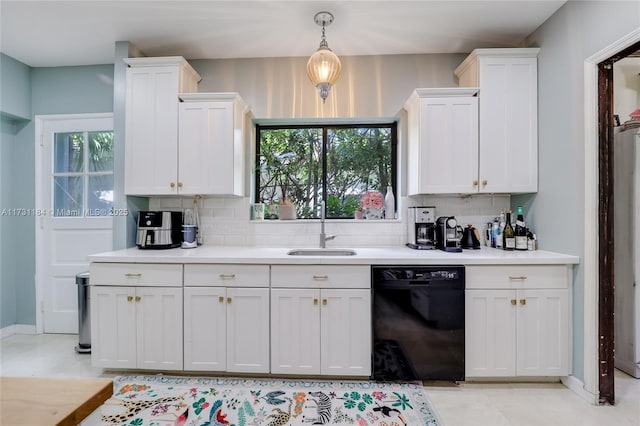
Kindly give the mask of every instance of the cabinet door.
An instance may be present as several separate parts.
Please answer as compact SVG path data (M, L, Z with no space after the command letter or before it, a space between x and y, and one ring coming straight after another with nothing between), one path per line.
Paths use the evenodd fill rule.
M221 287L184 287L184 369L196 371L226 371L226 289Z
M316 289L271 289L271 372L286 374L320 374L320 291Z
M322 289L321 294L321 375L332 375L371 376L371 290L349 289Z
M569 372L569 343L568 339L569 319L568 290L564 289L548 289L544 290L520 290L516 293L518 297L517 320L517 375L526 376L566 376Z
M420 141L421 145L419 162L417 166L419 171L419 193L474 193L478 191L478 97L444 97L442 98L424 98L420 100Z
M101 286L90 286L90 295L92 351L91 352L93 366L107 368L136 368L135 301L135 288L131 287Z
M502 192L537 192L537 58L482 57L480 61L479 75L480 83L480 127L479 132L480 174L480 191L489 193Z
M136 316L137 368L161 370L183 370L183 329L182 325L183 317L183 289L168 287L137 287L136 292Z
M227 288L227 371L233 372L264 373L269 372L269 288Z
M516 372L516 294L515 290L466 290L465 295L465 377L476 377L514 376Z
M233 194L233 169L234 165L233 152L233 104L229 102L184 102L179 104L179 181L183 184L179 191L183 194Z
M125 170L125 193L132 195L169 195L177 193L178 119L178 106L179 70L178 66L159 66L157 67L146 67L128 68L126 78Z

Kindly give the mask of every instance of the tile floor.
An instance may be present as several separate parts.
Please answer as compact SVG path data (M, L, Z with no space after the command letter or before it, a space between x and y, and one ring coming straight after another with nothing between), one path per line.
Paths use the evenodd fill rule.
M547 425L551 426L570 425L590 425L605 426L640 425L640 379L635 379L621 372L616 372L616 406L593 406L560 384L554 383L529 384L525 383L509 384L465 383L458 386L451 384L426 384L425 388L444 424L448 426L511 425ZM76 354L73 349L78 340L76 335L62 335L45 334L41 335L13 335L0 340L0 376L70 377L112 377L121 373L92 367L89 355ZM90 416L82 426L91 426L97 416Z

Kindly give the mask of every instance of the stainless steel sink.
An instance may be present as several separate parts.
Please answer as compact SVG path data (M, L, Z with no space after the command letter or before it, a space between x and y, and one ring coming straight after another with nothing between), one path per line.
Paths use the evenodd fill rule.
M312 249L294 249L287 252L287 255L296 256L352 256L357 254L356 251L349 249L329 249L325 248L323 249L319 248L315 249L311 248Z

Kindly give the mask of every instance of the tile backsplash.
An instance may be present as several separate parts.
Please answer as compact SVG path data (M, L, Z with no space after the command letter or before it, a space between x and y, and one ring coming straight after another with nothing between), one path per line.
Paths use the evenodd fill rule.
M347 247L394 246L404 245L407 241L406 209L410 206L436 206L436 216L455 216L460 225L472 224L481 231L487 221L490 221L502 211L510 208L510 195L485 195L469 196L439 196L405 197L400 198L399 219L374 221L358 220L327 220L325 230L326 234L336 235L335 239L327 242L327 247ZM320 224L318 220L300 220L288 221L274 220L254 221L250 220L250 198L202 198L197 200L204 245L217 246L223 245L236 246L280 247L317 247L319 243ZM149 198L149 210L182 210L193 207L195 198Z

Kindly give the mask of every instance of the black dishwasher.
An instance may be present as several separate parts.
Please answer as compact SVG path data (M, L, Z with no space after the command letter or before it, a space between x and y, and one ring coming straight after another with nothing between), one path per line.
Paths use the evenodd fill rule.
M372 376L374 380L386 381L433 380L458 381L464 380L465 271L464 266L411 266L372 266L373 292L373 331L374 343Z

